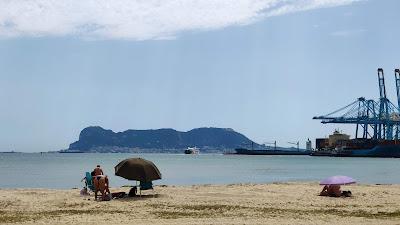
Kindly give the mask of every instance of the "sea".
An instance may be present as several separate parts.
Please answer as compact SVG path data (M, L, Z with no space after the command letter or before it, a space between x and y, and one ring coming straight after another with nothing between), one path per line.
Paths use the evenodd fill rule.
M213 184L256 183L291 182L317 182L327 177L335 175L346 175L352 177L362 184L400 184L400 159L386 158L350 158L328 157L294 156L263 156L208 154L191 155L177 154L133 154L111 153L96 154L72 153L65 154L55 153L0 153L0 188L43 188L60 189L81 188L85 185L81 180L84 176L86 171L91 172L96 165L100 164L104 171L109 176L111 188L126 185L135 185L134 181L130 181L114 175L114 166L126 158L139 157L149 160L155 163L162 174L162 179L153 182L158 185L180 185Z

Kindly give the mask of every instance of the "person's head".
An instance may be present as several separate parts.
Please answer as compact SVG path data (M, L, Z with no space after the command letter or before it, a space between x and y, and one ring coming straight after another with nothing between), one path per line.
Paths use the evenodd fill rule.
M100 165L95 166L98 168L100 168Z

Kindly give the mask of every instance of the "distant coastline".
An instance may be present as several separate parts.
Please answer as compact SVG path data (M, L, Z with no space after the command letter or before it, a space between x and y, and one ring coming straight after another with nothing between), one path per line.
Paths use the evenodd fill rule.
M0 153L11 153L9 154L17 153L21 153L23 152L11 151L0 151Z
M202 153L223 153L231 151L238 147L245 147L252 143L258 148L263 146L255 143L244 135L235 131L230 128L216 128L212 127L206 128L196 128L186 132L177 131L173 129L137 130L128 130L121 132L116 132L97 126L92 126L83 129L80 133L78 141L70 144L68 149L58 151L61 153L182 153L188 147L196 147L200 149Z

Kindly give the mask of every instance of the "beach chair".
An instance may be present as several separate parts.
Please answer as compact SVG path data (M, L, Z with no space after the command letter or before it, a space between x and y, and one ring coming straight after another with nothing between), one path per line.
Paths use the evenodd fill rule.
M155 196L155 192L153 186L153 184L150 180L150 182L143 182L139 181L139 194L141 197L141 191L144 190L153 190L153 197Z
M86 172L85 179L86 188L87 188L94 192L95 191L95 187L94 186L92 176L90 172Z

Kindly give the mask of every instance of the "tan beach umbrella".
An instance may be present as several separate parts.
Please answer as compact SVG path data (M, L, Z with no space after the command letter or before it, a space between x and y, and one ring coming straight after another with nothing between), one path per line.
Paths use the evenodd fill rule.
M153 162L140 158L130 158L122 161L117 165L115 167L115 175L120 176L129 180L135 180L145 182L153 181L154 180L161 179L161 174L157 167L155 166Z

